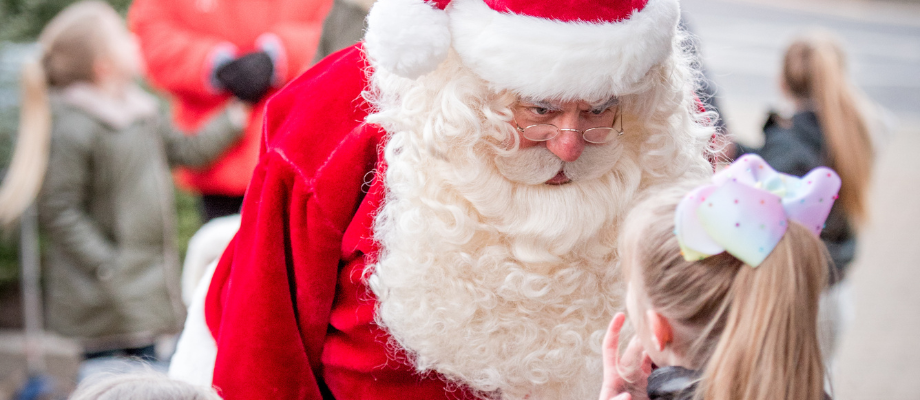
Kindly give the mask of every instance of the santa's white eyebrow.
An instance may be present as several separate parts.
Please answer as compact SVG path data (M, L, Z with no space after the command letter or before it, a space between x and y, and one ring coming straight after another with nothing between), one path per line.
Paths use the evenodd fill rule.
M595 105L592 105L592 110L604 110L613 106L619 103L619 97L615 96L608 99L607 100Z
M528 103L533 105L537 107L543 108L554 111L558 111L562 108L557 104L544 100L539 100L528 98L521 98L520 102Z

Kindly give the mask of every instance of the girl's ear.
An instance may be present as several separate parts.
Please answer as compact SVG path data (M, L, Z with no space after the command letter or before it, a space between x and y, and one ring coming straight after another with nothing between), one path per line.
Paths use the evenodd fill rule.
M653 310L647 310L646 315L646 321L657 351L663 351L667 345L673 341L673 329L669 322L665 317Z

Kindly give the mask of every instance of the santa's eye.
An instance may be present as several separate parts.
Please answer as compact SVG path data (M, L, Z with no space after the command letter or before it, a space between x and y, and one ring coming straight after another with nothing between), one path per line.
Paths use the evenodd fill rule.
M545 115L549 113L550 111L548 108L536 106L531 106L533 107L529 107L530 111L538 115Z
M610 107L607 108L599 109L594 109L589 112L593 114L594 115L600 115L609 110L610 110Z

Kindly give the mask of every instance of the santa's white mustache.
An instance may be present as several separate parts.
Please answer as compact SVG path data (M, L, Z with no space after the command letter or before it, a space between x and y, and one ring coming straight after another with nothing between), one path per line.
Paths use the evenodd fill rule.
M613 168L620 157L620 147L614 143L610 143L602 145L590 145L585 147L579 158L572 162L564 162L544 146L517 150L509 154L503 154L495 157L495 164L500 173L508 179L514 182L533 185L542 184L550 180L561 171L572 181L577 181L598 178Z

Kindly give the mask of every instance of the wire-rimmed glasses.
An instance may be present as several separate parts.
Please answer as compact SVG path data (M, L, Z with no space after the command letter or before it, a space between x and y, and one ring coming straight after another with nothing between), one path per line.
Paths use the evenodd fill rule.
M596 127L582 130L567 128L560 128L552 124L542 123L530 125L523 127L517 122L516 117L513 117L516 129L520 132L524 138L533 141L547 141L556 137L563 131L569 131L581 133L584 140L589 143L596 144L603 144L611 141L616 137L623 135L622 117L620 114L620 108L618 105L614 117L610 127ZM620 127L615 128L616 124Z

